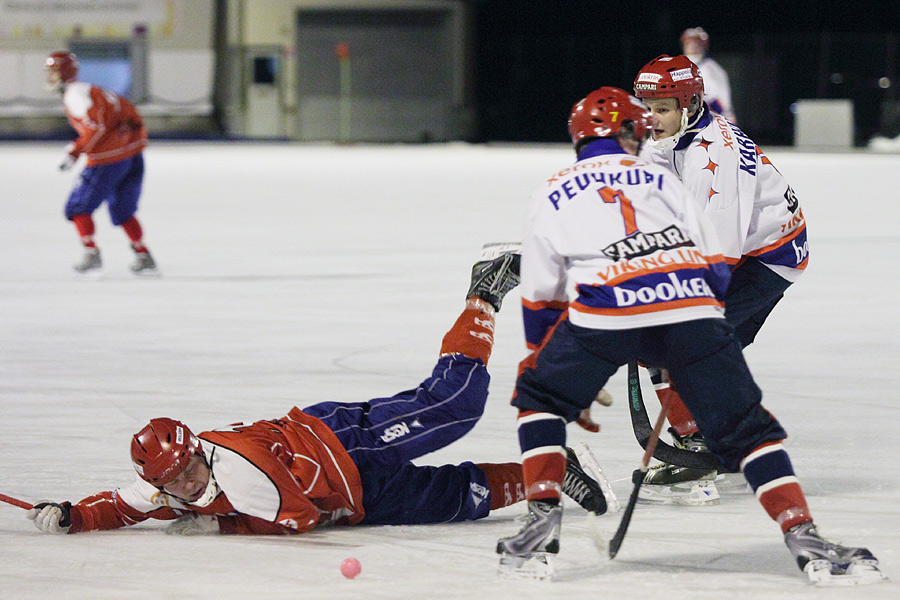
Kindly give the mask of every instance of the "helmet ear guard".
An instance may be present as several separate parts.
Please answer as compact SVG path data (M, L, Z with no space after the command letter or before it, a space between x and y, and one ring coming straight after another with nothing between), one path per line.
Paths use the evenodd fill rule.
M691 98L688 108L688 113L692 114L697 111L700 107L702 102L700 96L694 94Z

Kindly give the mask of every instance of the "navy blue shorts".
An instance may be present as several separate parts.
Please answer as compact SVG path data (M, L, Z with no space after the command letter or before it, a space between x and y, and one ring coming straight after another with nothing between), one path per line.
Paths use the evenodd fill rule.
M71 193L65 206L65 216L69 220L80 214L92 214L105 200L113 224L119 226L129 220L137 211L144 172L144 164L142 154L138 154L132 157L113 163L85 168L81 173L79 182Z
M735 329L735 333L742 347L746 347L753 342L758 332L776 304L780 301L791 282L783 278L751 256L733 272L725 299L725 318Z
M732 327L723 319L703 319L668 325L624 330L597 330L578 327L566 320L560 324L538 355L535 367L524 370L517 380L513 405L523 410L532 410L561 415L568 421L576 419L580 411L590 406L597 392L621 366L633 360L666 368L683 401L695 419L711 450L729 469L738 470L740 460L762 443L784 439L787 435L774 417L761 406L761 392L753 380Z
M363 503L367 515L363 523L404 524L446 522L477 519L487 515L490 503L486 479L482 470L471 463L438 467L416 466L409 461L447 446L468 433L482 416L487 398L490 376L481 360L455 355L440 358L431 376L414 389L401 392L391 397L356 403L323 402L303 409L306 413L318 418L331 428L358 467L363 485Z

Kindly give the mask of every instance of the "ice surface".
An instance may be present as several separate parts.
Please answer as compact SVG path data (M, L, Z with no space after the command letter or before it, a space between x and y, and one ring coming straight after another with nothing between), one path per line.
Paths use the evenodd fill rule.
M102 281L77 281L70 267L81 254L74 228L62 217L62 206L76 173L57 173L61 144L3 144L0 152L0 492L23 499L73 500L129 482L134 475L128 457L129 437L153 416L179 417L198 431L238 421L281 416L290 408L327 400L362 400L411 387L429 372L443 335L462 307L471 264L483 242L520 239L527 196L543 178L572 161L564 146L364 146L156 143L146 152L147 178L139 216L163 276L155 280L135 279L126 268L132 257L123 232L111 228L105 208L95 214L105 267ZM292 537L172 538L148 523L126 530L70 536L40 535L15 507L0 504L0 597L109 599L402 598L722 599L900 598L900 584L826 591L811 588L794 564L777 529L751 495L725 496L719 506L699 508L638 506L622 551L612 563L594 549L582 509L567 503L556 582L509 581L496 575L495 541L518 530L520 506L498 511L480 522L441 526L345 528ZM871 548L890 577L900 581L900 468L896 459L900 274L895 261L900 252L900 156L800 154L782 150L768 154L792 183L810 224L810 269L774 312L747 356L770 408L792 435L786 442L820 528L826 536ZM518 460L513 412L508 404L516 367L525 350L515 291L498 318L492 389L485 416L470 435L422 463ZM623 502L642 454L631 432L624 397L624 372L609 385L616 404L594 411L603 431L592 435L570 426L570 442L588 441ZM362 574L352 582L340 576L340 562L351 555L362 562ZM600 527L611 536L620 515L603 516Z

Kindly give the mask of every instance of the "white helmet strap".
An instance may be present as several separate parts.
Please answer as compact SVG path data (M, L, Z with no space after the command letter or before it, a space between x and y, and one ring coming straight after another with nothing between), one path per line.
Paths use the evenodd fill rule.
M664 151L673 150L687 129L688 123L688 108L682 108L682 113L679 130L672 136L658 140L649 139L647 142L649 146L657 150Z

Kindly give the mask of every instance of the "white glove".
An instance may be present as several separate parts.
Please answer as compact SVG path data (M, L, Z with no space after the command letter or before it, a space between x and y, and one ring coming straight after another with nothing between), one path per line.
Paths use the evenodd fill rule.
M71 524L68 503L60 504L49 502L40 502L26 512L26 518L30 519L39 530L46 533L65 534L69 531Z
M58 167L60 171L67 171L73 167L77 160L77 158L69 154L70 155L66 155L65 159L60 163Z
M172 535L180 535L191 536L217 534L220 530L217 518L213 515L204 515L196 513L192 513L178 518L165 529L166 533Z

